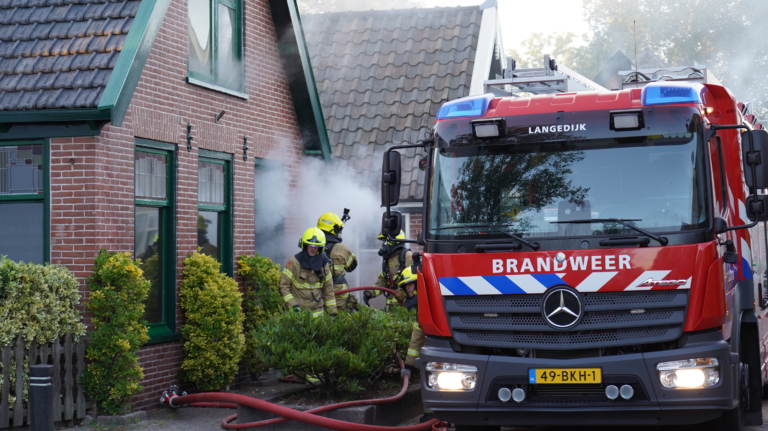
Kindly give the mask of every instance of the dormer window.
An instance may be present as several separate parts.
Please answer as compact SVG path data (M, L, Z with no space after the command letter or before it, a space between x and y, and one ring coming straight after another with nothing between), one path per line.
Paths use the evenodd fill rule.
M243 31L242 0L188 0L188 82L209 87L213 86L239 93L244 93Z

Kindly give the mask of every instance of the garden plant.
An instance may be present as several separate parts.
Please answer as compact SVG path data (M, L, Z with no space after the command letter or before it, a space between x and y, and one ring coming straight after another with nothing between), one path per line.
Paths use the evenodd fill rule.
M140 383L143 376L143 371L138 362L138 352L140 347L149 340L147 323L143 320L145 302L151 284L143 276L143 272L127 252L109 252L102 250L96 259L93 274L87 279L91 292L85 307L92 313L93 332L90 334L91 340L87 347L86 356L89 361L81 380L87 395L95 401L100 414L115 415L126 413L130 407L128 403L132 396L144 390Z
M404 352L409 342L413 315L403 308L392 313L387 313L362 306L358 312L343 311L334 317L326 315L313 318L311 312L286 313L273 317L251 333L256 350L262 355L263 361L275 368L281 368L285 374L293 373L317 379L324 395L329 398L340 391L352 392L362 390L362 385L372 371L380 367L388 360L394 349Z
M245 334L249 334L254 330L262 326L272 317L284 311L284 303L279 293L280 267L269 258L257 254L253 256L241 256L238 260L238 273L244 278L246 289L243 305L245 317L244 325ZM269 364L263 361L261 356L256 349L253 337L246 337L243 359L246 368L253 380L257 380L261 373L269 369Z
M230 383L238 369L238 364L243 353L245 341L243 326L242 296L235 281L220 271L220 264L216 259L198 252L184 259L183 280L180 285L180 294L181 306L186 318L186 322L181 329L184 345L185 358L180 368L180 379L194 385L197 391L218 391L224 389Z

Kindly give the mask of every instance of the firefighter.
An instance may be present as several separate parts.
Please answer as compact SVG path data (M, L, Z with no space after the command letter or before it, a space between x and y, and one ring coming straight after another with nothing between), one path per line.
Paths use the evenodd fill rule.
M317 227L324 232L326 240L325 253L332 261L331 266L334 291L349 289L345 278L346 272L351 272L357 267L358 263L356 256L352 253L346 245L342 243L341 234L344 222L335 213L329 212L320 216L317 223ZM355 297L347 292L337 295L336 294L337 310L355 309L357 301Z
M398 285L406 294L404 305L409 311L417 309L418 304L417 287L417 275L413 273L411 267L406 267L400 274L398 281ZM413 325L410 344L407 353L405 364L409 369L415 367L415 360L420 356L420 349L424 344L425 336L417 320Z
M400 242L384 241L381 248L378 253L383 258L382 267L382 271L374 285L376 287L386 287L396 291L396 295L391 296L387 295L387 306L397 305L405 299L405 294L397 285L396 280L400 273L403 269L411 266L412 262L412 253L410 249L405 248L404 244ZM363 295L367 306L370 299L383 293L378 290L366 290ZM402 229L395 239L405 239L405 235ZM378 239L385 240L384 234L380 234Z
M326 241L324 233L315 226L306 230L300 239L298 246L303 250L289 260L282 272L279 284L280 292L288 310L299 312L303 310L311 310L315 318L325 311L334 317L337 313L336 300L335 301L330 265L331 261L323 251Z

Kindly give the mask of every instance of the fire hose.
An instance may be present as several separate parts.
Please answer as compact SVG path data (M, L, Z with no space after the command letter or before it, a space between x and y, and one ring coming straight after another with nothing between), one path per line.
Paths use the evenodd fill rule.
M237 418L237 414L226 417L221 423L222 428L230 430L237 430L258 427L296 420L321 427L342 431L445 431L447 424L436 419L431 419L420 424L400 427L392 427L352 423L320 416L316 414L349 407L384 404L396 401L402 398L406 393L410 379L410 373L403 373L403 384L399 393L391 397L367 400L350 401L323 406L303 412L255 398L237 394L212 392L188 395L184 393L177 395L175 390L164 393L161 402L175 408L187 405L194 407L207 407L235 409L240 405L264 411L281 417L256 422L237 424L230 424ZM385 291L394 295L392 289L377 287L359 287L337 291L335 294L363 290L373 289ZM403 362L395 350L394 355L401 370L405 368Z

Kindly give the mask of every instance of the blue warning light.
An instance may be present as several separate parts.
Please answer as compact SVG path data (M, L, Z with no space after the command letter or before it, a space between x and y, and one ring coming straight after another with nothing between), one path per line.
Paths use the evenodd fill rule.
M703 103L701 94L707 89L703 85L692 83L672 83L656 82L646 85L642 90L642 102L644 106L657 105L680 104L699 104Z
M462 98L447 102L440 108L437 116L437 120L457 118L482 117L486 114L490 102L495 96L490 93L482 95Z

